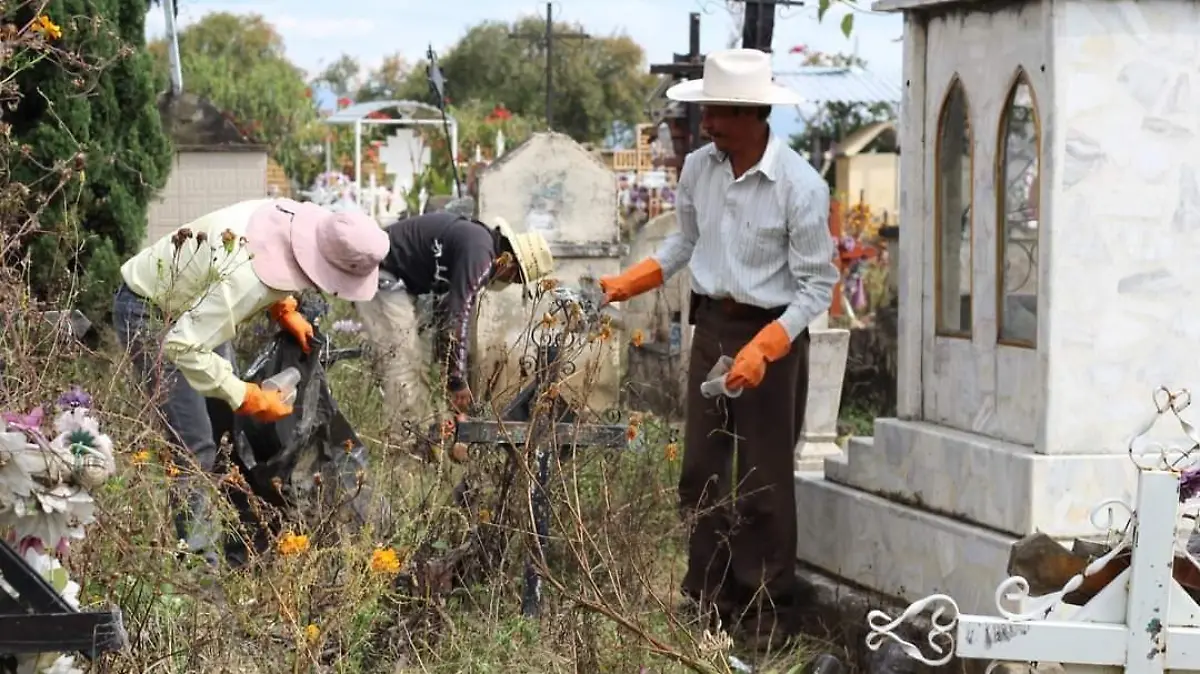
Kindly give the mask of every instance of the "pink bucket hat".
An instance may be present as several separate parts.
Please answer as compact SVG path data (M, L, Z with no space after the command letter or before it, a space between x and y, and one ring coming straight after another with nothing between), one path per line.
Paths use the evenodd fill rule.
M274 199L260 207L251 215L247 230L247 246L253 255L251 263L255 272L265 284L279 290L294 292L314 286L325 293L353 301L367 301L377 292L379 265L390 250L389 237L376 222L362 212L333 212L315 204L287 199Z

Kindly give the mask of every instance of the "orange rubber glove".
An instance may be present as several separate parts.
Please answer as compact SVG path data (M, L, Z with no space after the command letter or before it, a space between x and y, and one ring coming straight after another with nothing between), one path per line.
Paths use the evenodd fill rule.
M245 395L242 405L235 411L239 414L250 416L261 422L270 423L277 421L291 414L293 410L292 406L285 404L279 391L271 390L265 390L253 383L247 383Z
M663 270L657 261L652 258L646 258L631 267L619 275L602 277L599 284L605 293L607 302L617 302L626 300L658 287L664 283Z
M303 315L297 311L298 302L295 298L290 296L276 303L270 307L270 316L294 337L300 345L304 353L309 353L311 348L309 343L314 334L312 326Z
M726 376L725 385L730 391L757 387L762 381L765 375L767 364L778 360L790 352L791 342L786 331L778 321L774 321L758 332L755 337L739 351L729 372Z

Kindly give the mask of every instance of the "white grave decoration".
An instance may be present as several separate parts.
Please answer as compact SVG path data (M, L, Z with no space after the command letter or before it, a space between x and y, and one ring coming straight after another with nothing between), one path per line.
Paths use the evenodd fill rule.
M44 410L39 406L27 414L4 414L0 429L0 532L34 570L40 573L71 607L78 609L80 585L69 577L59 559L68 552L71 541L83 540L87 526L95 521L95 505L90 493L111 477L115 469L112 440L100 430L99 422L91 413L92 396L75 387L60 397L56 404L58 412L47 429ZM17 671L23 673L83 674L83 669L75 665L75 656L55 653L18 656ZM0 577L0 591L15 597L17 591Z
M431 162L431 150L424 143L420 135L412 129L401 128L396 131L379 150L379 159L384 164L386 172L395 176L396 186L403 194L412 189L416 176L421 174Z
M999 617L962 614L955 599L945 594L934 594L913 603L895 620L877 609L867 614L871 631L866 640L868 648L876 651L888 641L896 642L907 655L927 665L944 666L954 657L991 660L988 673L1001 663L1059 663L1068 674L1120 670L1134 674L1161 674L1165 671L1200 671L1200 605L1178 580L1177 563L1198 564L1179 541L1179 504L1196 495L1196 483L1200 481L1200 439L1194 427L1179 415L1190 403L1190 392L1171 393L1161 388L1155 395L1156 412L1129 444L1129 457L1139 471L1136 508L1119 497L1101 502L1091 514L1094 524L1110 530L1111 548L1056 592L1038 597L1029 597L1030 582L1020 576L1009 577L996 588L994 598ZM1135 452L1135 446L1148 435L1158 419L1169 414L1178 421L1191 444L1186 450L1156 446L1152 453ZM1128 565L1081 607L1072 607L1063 600L1130 550ZM932 610L931 627L926 639L929 654L897 635L897 629L905 621L928 610ZM1119 522L1113 511L1120 510L1125 517ZM1187 483L1181 497L1181 474ZM1107 522L1097 521L1107 513Z

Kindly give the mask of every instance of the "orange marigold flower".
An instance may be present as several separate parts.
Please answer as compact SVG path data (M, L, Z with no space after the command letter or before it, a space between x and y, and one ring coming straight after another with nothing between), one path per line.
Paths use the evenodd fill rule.
M147 463L151 457L151 452L148 450L142 450L134 453L131 457L131 462L135 465L139 465Z
M62 29L57 25L46 15L40 15L34 21L30 29L49 40L55 40L62 37Z
M300 554L306 552L310 546L309 538L305 535L294 533L288 530L280 538L277 545L279 552L286 556Z
M677 443L670 443L665 446L664 455L667 461L674 462L678 457L678 447Z
M373 552L370 564L371 570L377 573L392 575L399 573L401 565L400 557L395 549L391 548L378 548Z

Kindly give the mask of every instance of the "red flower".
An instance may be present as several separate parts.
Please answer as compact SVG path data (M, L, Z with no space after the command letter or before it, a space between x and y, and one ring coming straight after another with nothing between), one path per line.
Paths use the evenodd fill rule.
M512 113L506 109L503 104L497 104L484 120L490 123L508 120L512 118Z
M337 106L340 110L340 108L348 107L353 104L353 101L347 97L342 97L337 100Z
M305 93L305 97L309 99L311 99L313 94L312 88L310 87L306 87Z
M789 50L789 54L805 54L808 50L805 45L796 45Z

